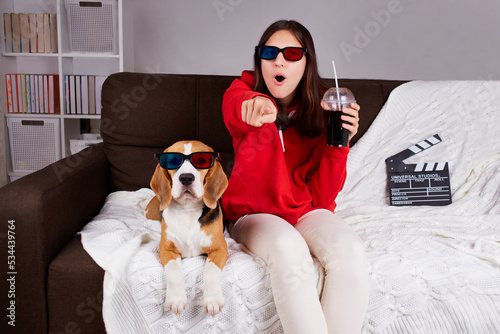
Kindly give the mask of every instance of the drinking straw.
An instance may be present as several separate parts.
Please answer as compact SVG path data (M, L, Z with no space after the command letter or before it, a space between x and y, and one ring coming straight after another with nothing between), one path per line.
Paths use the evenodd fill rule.
M336 68L334 60L332 60L333 69L334 73L335 82L337 94L337 98L339 111L341 110L341 104L339 91L338 80L337 75Z

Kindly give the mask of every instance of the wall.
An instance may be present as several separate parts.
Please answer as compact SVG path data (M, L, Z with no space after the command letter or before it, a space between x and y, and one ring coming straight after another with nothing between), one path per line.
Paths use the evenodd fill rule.
M253 49L266 27L276 20L284 18L298 20L309 29L314 38L318 55L320 72L323 77L332 77L331 60L335 60L339 76L354 78L445 80L450 79L500 79L498 56L500 52L500 43L496 36L500 28L500 1L488 0L385 0L381 1L267 0L143 0L134 2L134 54L136 71L155 71L171 73L225 74L238 75L242 70L252 68Z

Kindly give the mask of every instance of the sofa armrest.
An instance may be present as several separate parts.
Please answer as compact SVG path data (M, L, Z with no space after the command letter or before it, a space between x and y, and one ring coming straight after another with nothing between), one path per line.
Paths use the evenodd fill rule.
M0 236L2 268L6 268L8 256L14 254L15 265L2 271L2 276L10 272L15 272L1 279L2 295L7 297L9 290L15 292L9 300L2 298L2 309L6 310L15 299L16 329L20 332L43 333L47 332L46 291L46 284L48 267L51 261L65 244L74 237L77 232L98 213L108 195L109 175L108 163L103 150L103 144L98 144L50 165L43 169L28 175L0 189ZM0 331L8 322L1 321ZM8 245L9 234L12 242ZM10 275L14 280L7 281ZM14 244L15 252L11 252Z

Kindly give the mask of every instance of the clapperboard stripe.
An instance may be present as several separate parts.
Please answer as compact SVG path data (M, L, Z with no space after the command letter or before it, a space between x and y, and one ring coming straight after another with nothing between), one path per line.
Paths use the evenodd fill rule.
M389 159L394 159L394 161L402 161L408 158L429 148L441 142L442 141L438 134L435 135L430 137L425 140L422 141L395 155L390 157Z
M434 167L436 166L436 163L427 163L425 168L424 170L428 172L430 171L434 171Z
M437 167L436 165L436 170L438 170L439 171L444 170L445 167L447 163L445 162L438 162Z
M446 163L444 162L435 162L433 163L417 163L415 166L415 167L414 171L418 172L423 171L429 172L434 171L440 171L444 170ZM405 165L408 166L412 166L410 165Z
M390 196L390 204L398 206L405 205L446 205L451 203L451 194L448 165L448 162L439 162L410 164L406 164L402 161L431 147L443 141L437 134L420 142L397 154L390 157L386 160L388 176L388 181Z
M409 148L409 149L412 153L416 154L422 151L423 150L419 147L415 145Z

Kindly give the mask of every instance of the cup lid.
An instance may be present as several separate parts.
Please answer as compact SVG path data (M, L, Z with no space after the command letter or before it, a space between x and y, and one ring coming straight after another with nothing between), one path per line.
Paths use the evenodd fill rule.
M330 104L338 103L337 98L340 97L340 103L344 104L356 102L355 98L353 94L349 89L341 87L339 87L338 94L337 93L337 89L336 87L332 87L326 91L322 99L322 101L327 103Z

